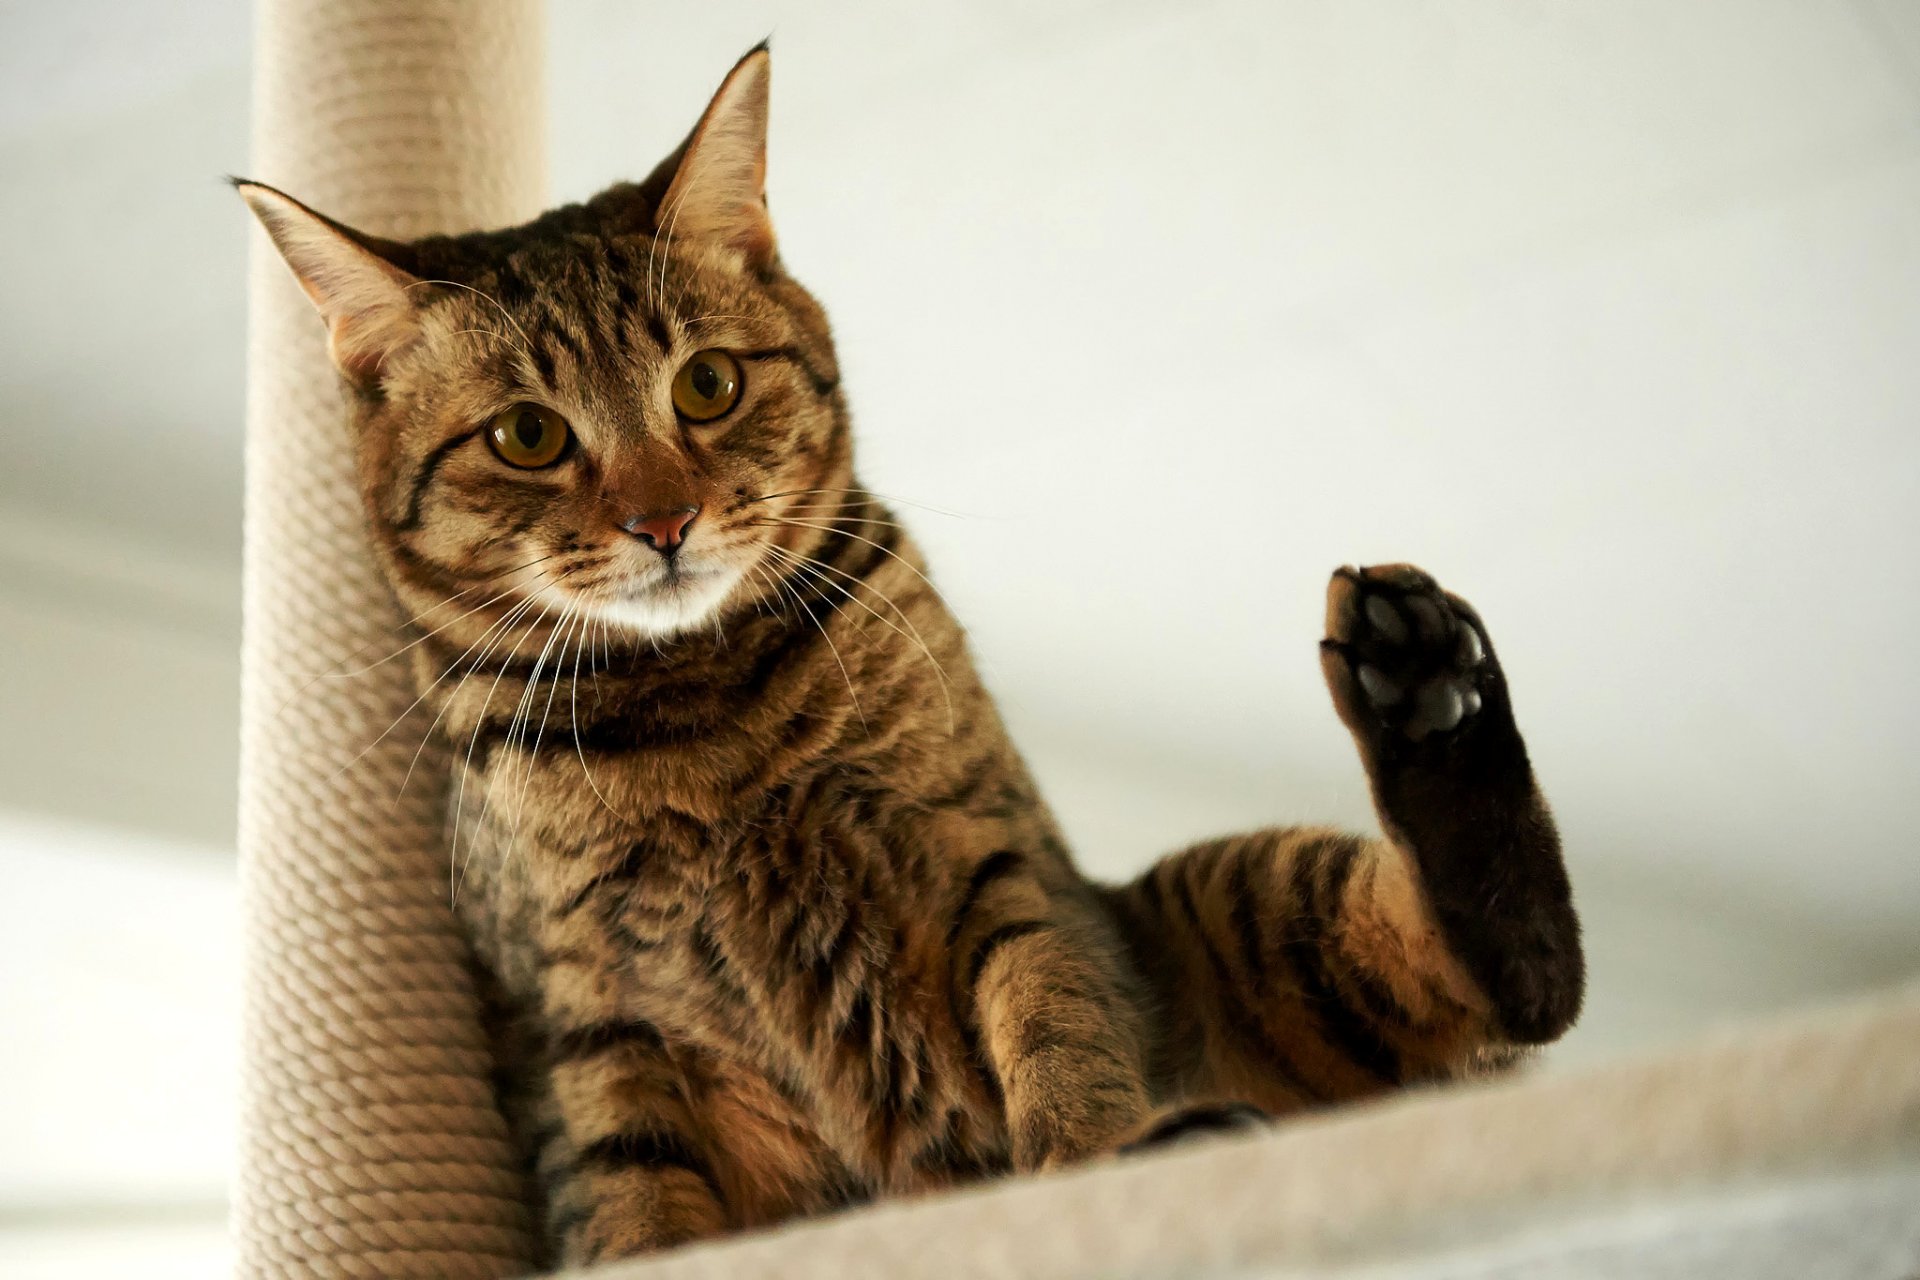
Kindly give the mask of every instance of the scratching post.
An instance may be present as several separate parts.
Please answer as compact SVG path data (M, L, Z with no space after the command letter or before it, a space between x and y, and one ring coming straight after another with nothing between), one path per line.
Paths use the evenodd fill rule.
M489 1063L462 943L448 906L448 862L441 830L446 762L429 743L404 797L395 802L421 731L393 733L361 755L414 698L405 659L368 667L405 643L398 616L371 562L351 474L342 407L317 317L262 237L252 269L247 440L240 853L247 940L244 1125L232 1220L242 1276L494 1277L527 1271L530 1226L489 1082ZM544 55L539 0L262 0L257 9L253 161L249 172L358 227L397 238L507 224L537 213L543 199Z

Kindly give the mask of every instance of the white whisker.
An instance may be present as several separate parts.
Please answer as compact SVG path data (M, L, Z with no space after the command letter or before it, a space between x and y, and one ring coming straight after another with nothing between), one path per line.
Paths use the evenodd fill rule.
M519 727L519 749L525 750L527 741L526 724L535 699L542 669L560 634L560 629L570 611L570 607L562 610L559 620L552 625L524 687L507 740L510 749L515 741L513 726ZM494 810L494 800L499 787L499 779L507 773L503 766L489 781L488 792L482 812L482 821ZM512 832L504 856L510 856L518 844L520 819L523 812L524 786L520 793L520 803L516 805ZM530 755L528 767L529 778L533 763Z
M499 638L503 637L516 618L532 605L533 601L529 599L520 603L489 628L434 682L435 687L470 654L484 643L486 647L475 659L444 699L414 753L393 802L396 807L406 790L426 744L431 738L467 680L485 660Z
M543 710L540 725L534 736L516 805L515 827L517 831L525 800L538 760L538 753L559 684L558 673L562 664L576 624L580 616L580 606L570 606L563 614L555 629L559 640L559 648L555 657L548 699ZM540 677L536 668L535 681Z
M916 645L933 669L940 684L945 702L950 737L955 734L956 724L950 681L942 665L934 655L910 618L900 606L868 582L815 558L804 556L770 544L768 549L784 557L798 568L812 572L824 585L833 587L903 638ZM865 586L899 615L906 629L880 614L847 587L818 576L820 569L834 573L859 587Z
M813 623L826 642L847 686L850 700L861 725L863 733L870 737L871 732L860 704L848 669L826 627L796 590L792 590L791 585L777 578L775 582L790 593L792 598Z
M616 818L631 825L631 821L618 811L607 798L592 774L585 755L578 722L578 691L580 650L576 648L570 697L571 726L577 754L586 780L601 804ZM598 623L597 617L590 620Z
M839 529L835 525L781 519L776 517L771 522L831 533L837 532L872 547L897 561L918 577L951 612L951 607L928 576L912 563L888 548L859 534Z
M478 643L472 644L445 670L422 690L417 695L408 705L386 728L339 769L333 776L337 778L364 758L406 720L447 676L451 674ZM509 588L432 632L422 636L399 652L404 652L434 635L476 613L512 593L515 588ZM400 655L396 653L381 661L388 661ZM494 629L490 625L488 633Z
M454 870L452 894L455 901L464 870L459 862L458 849L466 785L472 769L472 761L478 738L486 723L486 716L492 700L506 671L504 663L498 671L477 716L457 790L452 829L452 847L450 851ZM529 626L529 633L543 622L550 611L546 605L540 605L540 616ZM473 855L469 841L469 859Z
M805 505L787 508L783 515L802 515L818 519L830 519L834 521L893 528L905 528L905 525L897 521L844 514L845 509L820 505Z
M853 494L887 503L892 503L912 507L955 518L984 518L934 505L862 488L850 487L846 488L815 488L795 489L757 496L750 501L757 503L770 501L780 498L811 494Z
M350 678L364 674L402 655L421 641L446 628L440 627L408 643L400 649L353 672L339 672L337 668L359 657L377 641L369 640L328 668L313 675L282 698L272 713L276 715L283 710L297 697L323 679ZM490 575L474 585L429 606L413 616L382 629L382 636L414 626L432 614L468 596L496 585L510 575L538 565L553 556L543 556L529 562ZM497 596L462 613L446 625L450 626L489 606L501 597Z

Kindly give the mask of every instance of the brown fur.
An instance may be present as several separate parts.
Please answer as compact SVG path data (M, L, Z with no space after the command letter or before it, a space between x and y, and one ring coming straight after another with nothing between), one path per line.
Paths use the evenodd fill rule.
M1236 1100L1279 1115L1475 1069L1515 1044L1549 1040L1573 1020L1581 986L1578 935L1551 821L1537 795L1496 664L1472 610L1406 567L1337 574L1330 595L1327 678L1368 768L1389 840L1308 828L1268 831L1190 848L1118 889L1079 876L909 536L857 483L836 359L823 311L780 265L758 193L765 52L737 68L693 139L649 178L511 230L394 245L333 225L265 187L242 186L327 317L350 397L361 487L380 558L421 639L412 648L425 705L457 756L452 846L459 908L497 996L506 1103L528 1148L557 1257L569 1263L625 1255L1013 1170L1049 1169L1219 1121ZM514 471L488 450L483 425L516 400L546 403L572 422L576 449L548 471ZM731 350L746 371L742 403L710 425L677 421L665 390L680 362L705 347ZM675 578L622 521L697 506ZM689 148L728 203L697 208L669 237ZM700 565L742 573L709 608L693 598ZM1381 705L1361 685L1366 666L1405 686L1405 699ZM1480 709L1439 728L1428 722L1467 689ZM639 625L608 602L632 596L667 624Z

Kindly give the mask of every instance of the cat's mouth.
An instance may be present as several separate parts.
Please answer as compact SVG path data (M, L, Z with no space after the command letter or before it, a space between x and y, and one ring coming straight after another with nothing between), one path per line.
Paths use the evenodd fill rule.
M639 602L683 593L719 576L719 570L677 558L661 565L652 573L624 584L619 597L626 602Z
M631 628L645 635L668 636L706 624L736 584L738 572L725 565L705 563L678 556L621 582L600 601L594 610L608 620Z

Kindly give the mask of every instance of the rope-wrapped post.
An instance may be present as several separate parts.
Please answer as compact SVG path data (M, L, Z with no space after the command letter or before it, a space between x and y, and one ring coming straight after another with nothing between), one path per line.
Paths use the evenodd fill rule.
M243 1276L495 1277L527 1270L530 1226L490 1081L490 1062L464 946L449 908L449 867L442 831L446 762L429 742L403 797L400 792L423 726L379 738L414 699L406 659L376 664L405 643L400 618L372 564L353 483L341 395L324 351L323 326L263 237L252 262L247 443L240 851L247 947L243 1137L232 1215ZM257 15L253 175L355 226L394 238L512 223L538 211L544 190L544 57L540 0L260 0Z

